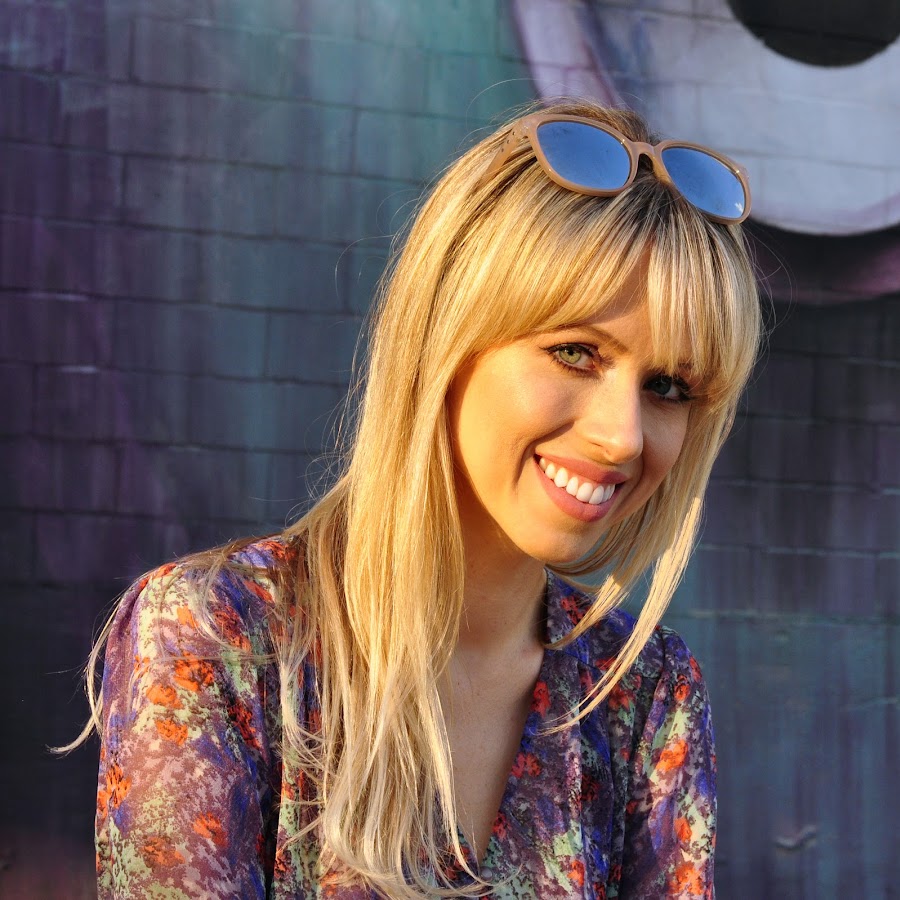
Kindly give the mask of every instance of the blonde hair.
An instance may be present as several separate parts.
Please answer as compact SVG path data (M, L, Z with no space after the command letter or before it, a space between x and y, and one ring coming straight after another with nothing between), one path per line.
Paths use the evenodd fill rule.
M445 402L450 385L464 363L482 351L533 331L595 317L638 261L646 260L652 336L660 363L675 368L674 354L687 342L702 383L699 397L692 402L684 450L658 490L644 507L610 529L587 559L558 570L569 577L605 570L594 604L564 643L574 639L622 602L641 574L652 566L652 581L635 629L607 675L572 715L578 719L599 704L639 654L676 588L693 547L709 472L733 421L737 401L753 365L761 329L754 277L739 227L713 224L643 167L632 186L615 197L599 199L561 189L547 178L526 146L484 185L481 178L508 131L506 126L464 154L442 177L419 213L380 288L367 363L346 459L338 479L316 505L284 533L302 549L302 562L288 583L280 625L272 628L274 655L280 674L284 750L318 786L315 826L326 858L340 879L361 881L390 898L411 898L456 893L441 876L449 852L466 867L457 835L451 759L439 688L457 639L464 593L464 555ZM585 101L564 101L548 109L609 123L634 140L650 140L645 124L631 111L605 109ZM304 659L316 652L322 733L311 735L298 722L300 672ZM232 547L190 559L206 569L210 585ZM203 622L205 597L200 591L196 616Z

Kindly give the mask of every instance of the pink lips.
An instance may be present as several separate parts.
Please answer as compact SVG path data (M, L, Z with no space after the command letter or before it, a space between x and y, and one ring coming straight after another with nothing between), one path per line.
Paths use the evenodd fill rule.
M536 456L536 460L542 458L553 463L559 468L564 468L571 474L575 475L599 485L618 484L627 481L627 476L615 471L611 471L588 461L555 456L541 453Z
M617 491L606 501L597 505L588 504L580 501L555 484L540 468L538 458L536 455L533 459L538 478L551 500L563 511L575 518L585 522L594 522L604 517L610 510L617 497ZM602 469L590 463L542 454L544 459L566 469L571 473L598 484L617 485L628 479L619 473Z

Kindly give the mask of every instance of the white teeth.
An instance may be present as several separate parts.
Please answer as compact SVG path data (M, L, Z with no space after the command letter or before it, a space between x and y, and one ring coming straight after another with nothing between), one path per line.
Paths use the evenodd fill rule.
M574 475L570 476L565 468L561 468L539 456L539 463L540 467L547 477L555 483L557 487L564 489L581 502L593 505L597 505L607 502L613 495L615 491L615 485L595 485Z

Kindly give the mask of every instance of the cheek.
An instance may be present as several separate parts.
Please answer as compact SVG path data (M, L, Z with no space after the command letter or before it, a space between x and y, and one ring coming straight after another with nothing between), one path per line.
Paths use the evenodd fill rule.
M653 423L653 429L650 442L650 463L654 480L661 481L678 460L685 442L687 432L689 413L688 407L672 410L665 410L659 413Z

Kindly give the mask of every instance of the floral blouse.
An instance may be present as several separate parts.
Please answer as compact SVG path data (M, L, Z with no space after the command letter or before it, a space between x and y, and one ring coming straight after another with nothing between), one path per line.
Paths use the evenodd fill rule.
M197 581L170 564L137 582L123 598L109 638L103 682L105 704L96 825L99 898L325 898L367 900L375 896L362 888L331 884L319 861L319 848L314 836L287 843L304 826L309 808L288 801L309 792L302 775L278 755L281 730L278 675L273 664L253 662L247 651L264 653L267 647L267 611L278 601L272 571L288 563L286 545L275 538L251 544L235 557L253 571L221 573L214 587L214 617L220 632L235 651L225 653L197 627L186 602ZM715 755L707 695L698 664L676 633L659 627L630 670L605 702L569 729L547 734L543 728L568 712L603 673L633 626L633 618L618 610L561 650L546 649L521 742L479 871L493 885L489 897L501 900L528 898L712 898L715 837ZM554 643L571 630L591 600L584 594L551 573L547 593L547 640ZM318 717L313 663L305 666L300 721L315 731Z

